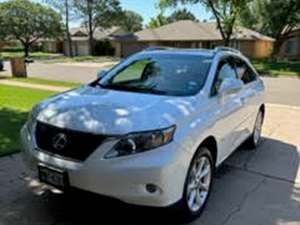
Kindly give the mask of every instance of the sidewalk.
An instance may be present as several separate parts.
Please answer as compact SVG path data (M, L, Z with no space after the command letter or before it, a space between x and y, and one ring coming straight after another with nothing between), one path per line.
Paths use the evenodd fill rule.
M0 84L12 86L22 87L27 88L37 89L50 91L63 92L67 90L72 89L70 87L56 86L40 84L34 84L17 81L7 80L0 80Z
M114 65L118 63L119 62L105 62L101 63L93 62L64 62L62 63L55 63L55 65L67 66L71 66L86 67L96 68L99 69L112 67Z

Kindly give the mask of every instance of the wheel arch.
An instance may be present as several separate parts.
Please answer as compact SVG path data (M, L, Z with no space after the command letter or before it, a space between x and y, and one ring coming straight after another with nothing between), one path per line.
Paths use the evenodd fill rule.
M214 166L216 166L218 154L218 149L217 142L214 136L210 136L206 138L201 142L201 143L198 148L199 150L199 148L204 147L209 148L207 149L211 152L214 162Z
M213 161L214 166L213 170L215 169L217 162L218 152L217 141L215 137L213 136L209 136L207 137L201 141L201 142L198 146L197 150L195 151L191 160L189 164L189 166L186 172L185 181L183 186L181 200L176 204L178 205L182 204L184 195L185 197L185 193L187 182L188 173L192 165L193 160L199 151L204 147L208 150L209 150L213 158L214 163Z

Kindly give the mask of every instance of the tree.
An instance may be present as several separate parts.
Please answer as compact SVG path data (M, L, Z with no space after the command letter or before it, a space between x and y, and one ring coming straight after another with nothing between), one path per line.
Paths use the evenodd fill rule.
M300 0L255 0L247 4L247 6L242 12L240 16L240 20L243 25L256 30L266 35L272 36L276 39L272 56L276 57L282 45L289 35L290 35L294 28L300 24Z
M143 17L139 14L133 11L128 10L124 10L122 13L121 17L118 24L116 25L119 25L126 30L130 32L135 32L141 30L142 30L143 26Z
M36 3L31 2L28 0L10 0L5 2L0 3L0 32L7 38L11 38L19 40L23 46L24 52L25 57L28 57L30 48L35 42L41 38L52 38L56 37L60 35L61 27L61 19L59 14L49 7Z
M62 15L63 15L64 23L65 27L65 31L68 44L69 56L73 57L73 49L71 36L69 26L70 21L71 21L74 16L74 14L73 1L71 0L44 0L44 1L52 6Z
M159 27L165 25L169 23L168 19L165 15L164 16L166 7L161 6L160 4L156 4L155 7L159 10L159 14L155 17L151 17L150 20L149 25L148 23L147 28L151 28L151 29Z
M187 20L198 21L194 15L194 14L189 11L185 8L181 9L180 9L173 12L167 19L169 23L171 23L181 20Z
M169 23L168 18L164 16L162 12L161 12L155 17L153 17L151 18L149 23L147 27L149 28L153 28L151 29L155 28L165 25Z
M158 6L159 10L160 10L159 14L155 17L152 17L147 27L151 28L155 28L168 24L181 20L190 20L197 21L196 17L190 12L186 9L186 8L174 11L170 16L166 16L164 15L165 7Z
M225 46L228 46L236 24L239 13L243 10L246 5L247 0L160 0L160 7L176 7L179 3L184 4L201 4L211 11L217 23L217 26L221 34Z
M88 28L89 44L89 50L91 55L94 55L94 32L96 27L100 26L105 28L113 25L117 24L118 19L120 18L121 10L120 4L119 0L74 0L75 6L79 15L83 20L84 25Z

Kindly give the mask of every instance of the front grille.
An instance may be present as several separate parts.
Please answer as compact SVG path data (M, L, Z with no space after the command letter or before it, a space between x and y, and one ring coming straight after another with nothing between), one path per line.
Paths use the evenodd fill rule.
M84 161L89 155L95 151L97 147L101 145L105 138L105 136L101 135L97 135L84 132L76 131L68 129L60 128L47 124L41 122L37 122L35 134L36 142L38 148L45 151L64 157L81 161Z

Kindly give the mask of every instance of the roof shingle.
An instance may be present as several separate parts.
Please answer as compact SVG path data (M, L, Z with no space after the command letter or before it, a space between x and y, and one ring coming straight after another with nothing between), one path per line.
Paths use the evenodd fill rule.
M123 40L149 41L218 41L222 40L222 36L217 28L217 24L214 22L194 22L190 20L182 20L153 29L147 29L137 32L130 36L126 36ZM245 40L261 40L274 41L274 39L270 37L261 34L255 31L239 26L235 28L234 33L233 31L232 39Z

